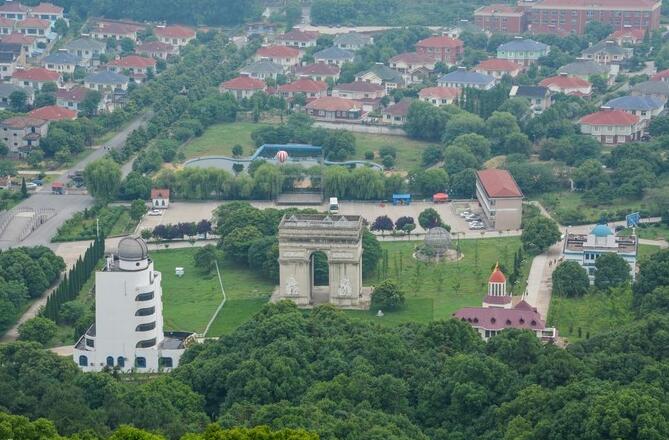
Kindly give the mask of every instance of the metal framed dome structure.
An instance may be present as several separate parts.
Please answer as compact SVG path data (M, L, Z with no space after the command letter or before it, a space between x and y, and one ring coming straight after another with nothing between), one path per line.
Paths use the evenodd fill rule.
M437 226L430 229L427 232L424 240L424 244L433 250L436 256L441 256L445 255L450 248L451 243L452 239L450 234L445 228Z

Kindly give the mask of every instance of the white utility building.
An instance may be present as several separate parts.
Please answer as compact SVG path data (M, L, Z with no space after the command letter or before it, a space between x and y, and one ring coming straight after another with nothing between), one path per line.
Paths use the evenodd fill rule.
M107 257L105 268L101 271L96 272L95 286L96 298L96 321L79 340L74 348L74 360L83 371L100 371L106 368L117 368L123 371L149 372L168 371L177 366L186 346L186 342L191 340L192 333L163 333L161 273L154 270L153 261L149 258L147 245L141 238L127 237L119 241L118 252Z

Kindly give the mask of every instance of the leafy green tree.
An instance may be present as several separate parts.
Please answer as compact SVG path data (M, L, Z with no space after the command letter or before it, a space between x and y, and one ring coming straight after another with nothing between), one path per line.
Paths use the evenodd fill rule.
M595 262L595 278L594 282L596 287L600 289L607 289L620 286L629 283L631 278L630 273L630 265L620 256L613 253L606 253L599 256Z
M263 234L254 226L247 226L235 229L224 237L222 248L225 254L225 256L238 263L243 264L247 262L248 256L248 251L249 247L253 241L262 238Z
M242 156L243 152L243 148L241 145L237 144L235 145L234 145L232 149L232 153L233 157L238 157Z
M412 191L413 191L426 196L430 196L435 193L445 191L448 186L449 178L445 170L438 168L424 169L415 169L409 173L409 185Z
M93 90L89 90L86 94L83 100L79 105L79 109L84 116L91 117L97 115L98 111L98 107L102 98L100 92Z
M392 220L386 215L378 216L374 221L371 226L371 231L381 231L383 235L386 231L392 231L394 228L394 224Z
M466 169L475 169L479 168L480 164L479 160L470 152L455 146L448 146L444 152L444 168L450 175L454 175Z
M429 166L434 164L442 160L443 160L443 147L436 145L429 145L422 151L421 161L423 166ZM372 153L372 157L370 160L374 158Z
M459 136L452 141L451 146L459 147L471 153L480 161L486 161L490 156L492 143L485 137L479 134L471 133L467 133Z
M551 246L559 241L561 234L556 222L549 218L541 216L532 219L527 222L521 234L521 240L525 251L531 252L536 254L544 252Z
M121 170L119 165L115 162L109 159L100 159L87 165L84 171L84 178L88 190L99 202L108 202L114 199L118 194L121 178Z
M144 200L148 200L150 196L150 192L153 185L151 178L143 175L135 171L131 171L123 181L120 187L119 196L121 199L128 200L134 200L139 199Z
M529 139L524 133L519 132L515 132L508 135L504 140L501 150L504 154L521 154L527 156L531 153L532 147L531 141Z
M18 90L11 93L9 97L10 104L9 109L15 112L21 112L25 111L27 104L27 95L25 91L21 90Z
M462 171L451 176L449 190L449 195L453 198L474 198L475 194L476 170L470 168Z
M590 283L586 270L576 262L572 261L564 261L558 265L552 275L552 282L553 292L558 295L568 297L581 297L588 291Z
M464 113L460 114L457 114L451 118L447 122L442 140L443 144L449 144L459 136L465 134L471 133L484 135L486 132L486 126L484 121L479 116L468 113Z
M372 295L372 307L384 310L395 310L403 306L405 301L405 294L399 286L394 281L386 280L374 288Z
M447 121L447 115L439 108L425 102L419 101L415 101L410 106L407 115L407 120L404 127L411 138L422 139L436 141L441 139L445 129Z
M442 226L442 220L440 216L436 210L432 208L427 208L420 213L418 219L419 225L426 231L434 227Z
M57 331L57 327L55 323L49 319L41 317L35 317L19 325L18 330L20 339L26 341L34 341L46 346L54 337Z
M147 213L148 209L145 201L140 199L136 199L131 203L130 212L130 216L132 220L138 221Z
M375 270L382 255L382 248L376 236L366 229L363 231L362 242L363 253L362 256L362 271L365 276L370 274Z
M194 262L197 268L202 272L206 274L212 273L216 268L216 263L221 259L220 252L214 245L208 244L203 247L199 248L195 253L193 257Z

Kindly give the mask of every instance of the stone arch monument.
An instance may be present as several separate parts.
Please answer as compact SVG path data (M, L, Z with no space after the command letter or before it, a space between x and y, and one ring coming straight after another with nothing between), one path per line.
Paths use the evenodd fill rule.
M352 216L317 214L290 214L284 216L279 226L279 247L280 285L272 300L290 299L299 306L306 307L324 303L329 303L342 308L369 308L369 289L362 288L362 244L363 222L361 216ZM314 272L313 253L321 251L327 256L329 276L328 286L316 286L314 282Z

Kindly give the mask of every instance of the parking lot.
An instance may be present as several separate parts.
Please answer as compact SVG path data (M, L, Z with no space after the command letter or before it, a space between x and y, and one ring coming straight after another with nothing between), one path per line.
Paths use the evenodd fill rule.
M480 232L480 230L471 230L466 220L458 214L463 211L469 211L475 213L481 213L477 202L451 202L440 204L435 204L431 202L417 201L410 204L393 206L392 204L383 203L348 201L339 201L339 213L346 215L360 215L371 224L378 216L387 215L394 223L399 217L408 216L415 218L417 226L415 233L420 234L425 232L418 224L419 213L428 208L433 208L439 213L443 222L451 226L453 232L461 232L465 233ZM159 224L173 224L181 222L195 222L205 219L211 219L214 211L222 202L174 202L158 216L145 216L138 227L138 231L145 229L152 229ZM249 201L254 206L262 209L269 208L287 208L292 206L277 206L273 201ZM328 205L325 203L316 207L323 211L328 210ZM305 208L305 206L294 206L298 208Z

